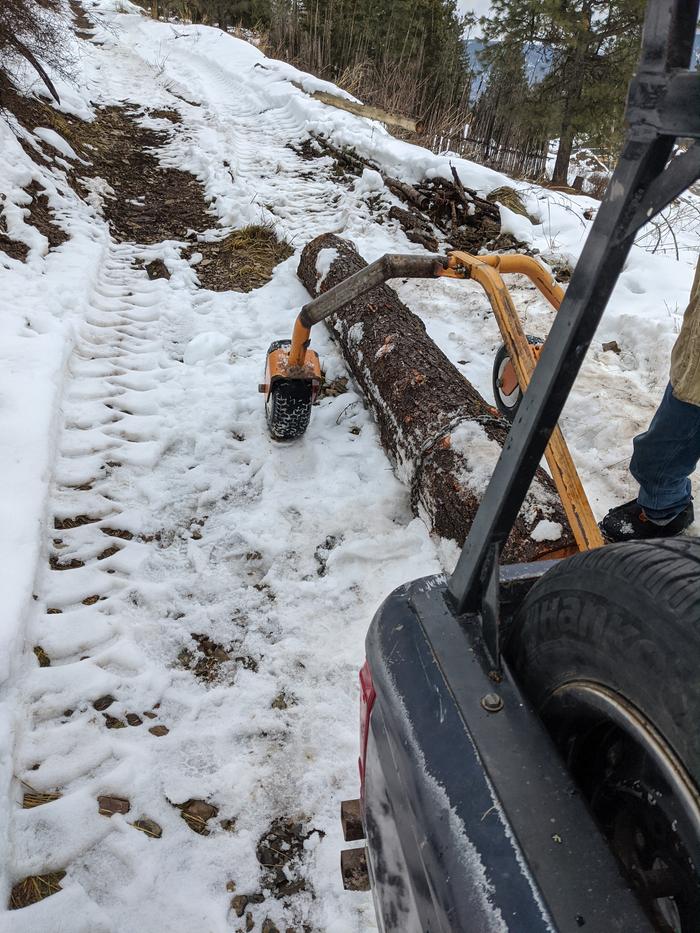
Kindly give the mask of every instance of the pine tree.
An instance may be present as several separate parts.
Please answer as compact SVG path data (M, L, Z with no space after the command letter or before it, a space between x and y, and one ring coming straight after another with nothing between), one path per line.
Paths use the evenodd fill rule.
M483 21L487 38L505 50L520 47L527 43L537 43L551 50L551 70L533 90L532 97L542 115L550 120L554 131L559 138L559 148L552 180L559 184L566 184L568 168L575 136L584 134L594 143L598 141L616 142L619 137L626 90L638 55L645 0L494 0L490 20Z

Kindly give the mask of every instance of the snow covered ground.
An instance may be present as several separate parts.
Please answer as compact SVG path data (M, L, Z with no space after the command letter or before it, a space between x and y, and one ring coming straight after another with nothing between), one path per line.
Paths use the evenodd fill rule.
M54 164L34 163L0 121L0 188L9 235L31 247L27 263L0 256L0 416L3 537L0 552L4 612L0 632L0 848L4 849L0 929L21 933L229 932L245 925L229 907L232 896L263 893L263 902L247 904L256 927L347 933L375 928L370 896L341 891L339 801L357 795L357 676L367 624L384 595L405 580L439 571L450 553L411 515L408 490L395 479L356 392L321 400L303 441L277 445L267 435L257 387L269 341L286 336L307 294L294 274L301 248L316 234L332 231L352 239L368 261L387 251L417 251L395 224L375 221L376 199L396 203L375 172L342 186L326 160L306 161L288 146L321 131L337 145L350 145L405 181L451 173L447 160L392 138L382 127L315 102L290 81L311 89L324 86L218 30L153 22L123 0L99 0L86 8L95 25L94 39L75 40L80 62L79 86L60 86L64 110L88 119L96 106L124 103L177 110L181 117L159 159L196 175L212 205L211 227L268 223L296 249L265 286L247 294L199 290L193 267L175 244L115 243L99 210L99 196L88 206L66 185L63 170L75 154L47 127L34 135ZM680 259L633 250L562 422L597 516L636 492L626 469L632 437L647 424L664 390L670 352L691 287L694 228ZM484 296L473 284L442 281L396 286L450 358L489 399L491 359L500 340ZM503 209L504 226L533 243L551 263L575 262L598 202L516 183L537 226ZM304 859L287 870L306 887L282 899L268 895L255 847L275 820L304 823ZM71 239L54 251L23 216L24 188L34 178L40 180ZM20 911L4 912L11 886L24 877L65 870L60 892ZM528 332L546 335L553 314L524 279L513 289ZM212 642L226 649L218 679L204 684L181 661ZM484 194L511 181L496 172L456 159L462 182ZM176 807L196 798L219 808L206 836L194 833ZM330 380L345 373L338 353L319 327L312 335ZM98 813L99 794L129 799L130 812L107 817ZM164 259L172 278L151 281L133 260ZM27 792L62 795L33 809L20 809ZM142 818L159 824L160 839L132 828ZM39 667L35 646L52 662ZM601 349L615 339L621 353Z

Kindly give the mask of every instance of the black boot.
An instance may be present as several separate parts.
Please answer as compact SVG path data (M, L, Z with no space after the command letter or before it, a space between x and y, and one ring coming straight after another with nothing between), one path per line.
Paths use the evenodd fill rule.
M610 510L599 524L602 532L609 541L620 541L671 537L679 534L694 522L694 510L691 502L683 510L666 524L658 524L650 519L636 500L634 500Z

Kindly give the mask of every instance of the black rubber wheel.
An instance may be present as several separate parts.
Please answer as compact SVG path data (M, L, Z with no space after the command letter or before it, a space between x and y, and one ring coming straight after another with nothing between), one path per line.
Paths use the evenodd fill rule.
M500 385L504 369L510 362L510 357L506 346L502 344L499 348L495 357L492 372L492 387L496 406L502 415L509 421L513 422L523 395L518 385L510 395L505 395L502 391ZM527 335L528 344L535 346L545 343L541 338L531 335Z
M299 380L278 380L273 386L265 404L266 419L269 431L272 437L277 440L289 440L300 437L305 433L310 421L312 406L312 387L310 382Z
M663 933L696 933L700 928L700 630L700 539L676 538L656 541L615 544L561 561L534 586L520 608L507 638L505 653L515 677L540 714L656 928Z

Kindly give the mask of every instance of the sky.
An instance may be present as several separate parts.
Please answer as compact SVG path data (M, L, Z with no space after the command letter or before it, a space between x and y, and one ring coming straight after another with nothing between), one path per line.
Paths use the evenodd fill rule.
M490 6L490 0L458 0L458 7L461 13L473 12L477 17L488 14Z

